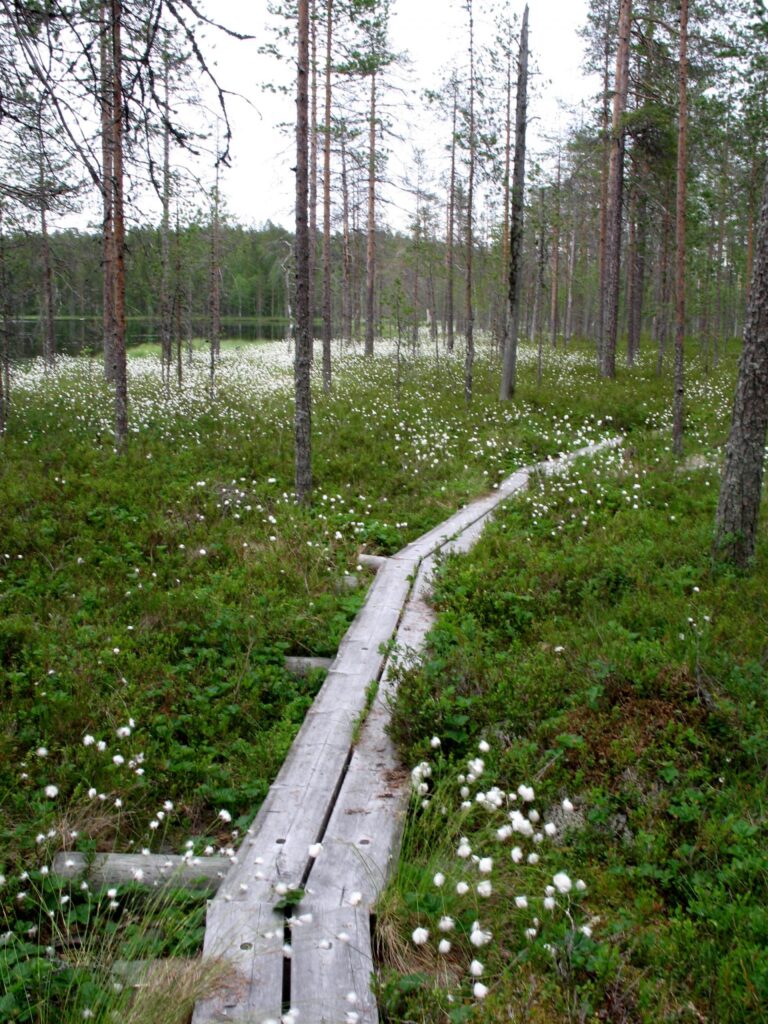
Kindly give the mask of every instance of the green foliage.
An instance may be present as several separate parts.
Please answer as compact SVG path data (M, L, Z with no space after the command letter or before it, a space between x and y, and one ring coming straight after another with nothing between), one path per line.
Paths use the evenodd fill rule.
M766 961L768 869L761 826L768 758L768 701L765 683L765 625L761 613L768 591L768 548L763 535L755 572L747 578L711 565L709 553L718 479L710 467L680 473L659 439L636 434L625 451L580 464L561 476L535 480L529 494L500 511L470 555L444 560L434 592L439 617L420 665L402 671L391 731L411 765L430 755L430 736L442 739L441 754L460 771L481 737L491 741L493 764L478 784L514 792L517 782L536 779L537 808L550 816L564 793L574 799L582 819L558 840L558 860L576 863L588 884L588 906L596 921L591 935L563 932L558 941L543 923L534 943L518 955L509 931L510 902L525 884L503 867L494 872L494 898L472 910L501 942L486 958L487 999L472 1003L454 965L447 976L437 961L421 964L426 980L415 994L398 990L396 970L384 988L396 1019L444 1020L446 990L478 1021L534 1011L531 1020L721 1021L736 1024L763 1020L768 976ZM485 812L471 809L439 816L431 808L451 804L439 784L429 792L429 810L416 812L398 877L384 905L407 937L434 899L450 909L450 892L430 887L431 873L453 863L460 834L482 855L493 853L495 838L484 830ZM728 417L727 401L697 408L691 434L700 439L721 437ZM425 879L423 895L413 896L416 876Z

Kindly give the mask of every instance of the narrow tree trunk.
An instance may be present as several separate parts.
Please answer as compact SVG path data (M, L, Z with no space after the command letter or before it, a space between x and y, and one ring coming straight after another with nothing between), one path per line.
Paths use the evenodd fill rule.
M446 346L449 353L454 352L455 340L454 282L455 199L456 179L456 140L458 105L458 85L454 77L452 82L453 92L450 169L447 222L446 257L446 272L447 276L446 289Z
M605 268L602 311L600 374L604 377L615 378L615 372L619 301L622 222L622 199L624 170L625 132L622 122L627 100L632 0L621 0L619 19L619 38L617 50L616 75L613 100L606 222Z
M324 133L323 164L323 260L322 343L322 367L323 387L326 392L330 391L332 379L331 352L332 332L331 247L331 133L333 0L326 0L326 41Z
M52 366L55 360L56 346L55 337L54 312L53 279L44 184L43 186L40 214L41 238L42 289L43 297L43 357L46 367Z
M507 301L508 305L507 316L508 332L504 350L500 400L510 400L514 394L516 386L517 348L520 329L522 285L522 249L524 222L524 203L527 103L528 57L528 4L525 5L521 30L518 65L515 129L515 146L510 221L510 247Z
M309 18L309 0L298 0L298 59L297 82L296 159L295 247L296 299L295 404L295 484L297 497L300 502L308 502L311 496L312 482L311 459L311 393L310 382L312 341L309 284L310 260L310 244L308 218L309 171L308 166L308 126Z
M163 169L162 192L161 241L160 319L161 359L161 371L167 394L169 393L173 359L173 334L171 292L170 243L170 121L169 98L169 58L165 54L163 74L164 93L163 98Z
M115 289L114 212L113 112L112 107L113 74L111 58L111 33L108 18L108 2L102 0L99 7L100 95L102 164L101 173L102 201L102 275L103 297L102 302L104 370L106 379L113 382L115 334L115 316L114 311Z
M376 208L376 74L375 69L370 76L371 81L370 90L368 178L368 202L366 268L366 309L365 356L372 356L374 352L374 317L376 241L375 237L376 223L375 218Z
M128 420L127 369L126 354L124 189L123 156L122 42L122 0L110 0L111 5L112 85L112 145L113 167L114 253L114 342L111 378L114 382L115 392L115 442L119 448L127 436Z
M209 335L210 357L210 382L213 389L215 378L215 372L220 356L221 326L221 276L220 233L220 199L219 195L220 171L218 160L218 137L217 139L216 170L211 217L209 283Z
M539 194L540 222L536 276L532 321L532 338L537 340L537 385L541 387L543 374L543 332L539 326L539 319L543 302L546 258L546 247L544 217L544 191L542 187Z
M753 270L744 330L744 338L734 402L731 431L727 444L715 528L714 553L717 558L730 561L745 568L754 557L761 500L768 417L768 181L767 177L758 224L753 262Z
M470 65L468 127L469 162L467 188L466 235L466 257L465 302L466 318L465 333L466 341L464 391L467 404L471 403L473 388L473 371L475 355L474 340L473 273L474 228L473 223L476 149L475 126L475 78L473 0L465 0L469 17L469 59Z
M182 339L183 335L182 324L181 262L181 248L178 209L177 204L175 232L175 273L173 309L176 340L176 364L177 384L181 389L183 378L182 351Z
M341 297L342 319L342 338L345 343L350 343L352 339L351 250L350 243L350 214L349 191L346 146L346 125L341 131L341 154L342 170L341 174L342 192L342 284Z
M316 0L310 0L310 103L309 126L310 152L309 185L309 236L310 242L309 255L310 259L309 276L310 331L314 342L316 307L317 226L318 138L317 98L318 92L317 59L317 21ZM314 343L309 358L314 359Z
M642 322L642 313L645 284L645 253L647 229L647 199L642 193L637 199L634 244L630 264L630 285L627 298L628 314L628 332L627 365L633 366L640 349L640 338Z
M686 151L687 131L687 53L688 31L688 0L680 0L679 84L678 150L677 165L676 228L676 311L673 422L673 450L678 456L683 452L684 348L685 315L686 311L685 279L686 263L685 232L687 155Z
M6 241L3 220L4 210L0 204L0 438L5 433L8 421L10 390L10 360L9 356L10 342L10 319L8 277L6 259Z
M561 202L560 197L561 175L561 156L560 145L558 145L558 154L555 196L556 205L553 218L552 231L551 278L550 313L550 339L552 347L556 349L558 328L558 295L559 273L560 239L560 224Z
M575 267L577 247L577 227L575 221L571 228L571 232L567 268L566 297L566 302L564 332L564 344L567 346L572 339L573 329L573 298Z
M598 246L598 277L599 285L598 304L599 308L597 338L597 354L600 361L603 344L603 310L605 290L609 173L611 142L609 131L610 117L610 94L609 89L610 79L611 29L612 0L607 0L605 13L604 46L601 133L603 140L601 170L601 197Z

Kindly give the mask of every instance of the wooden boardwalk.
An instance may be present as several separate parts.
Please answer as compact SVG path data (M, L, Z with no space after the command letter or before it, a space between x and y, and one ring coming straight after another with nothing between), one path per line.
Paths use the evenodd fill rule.
M232 1021L249 1024L292 1019L289 1010L296 1009L302 1024L374 1023L379 1019L369 984L372 970L371 912L399 848L409 784L385 732L392 685L386 648L394 640L397 650L419 650L433 619L427 600L435 555L448 550L469 550L497 504L525 487L531 471L552 472L576 458L619 442L614 440L575 451L559 460L520 470L502 482L494 492L470 504L381 564L365 603L349 629L282 768L208 908L204 954L231 962L231 979L214 998L197 1004L192 1024ZM275 909L292 889L305 892L297 905ZM369 711L366 694L372 680L380 681L377 695ZM352 739L364 715L365 719L356 744Z

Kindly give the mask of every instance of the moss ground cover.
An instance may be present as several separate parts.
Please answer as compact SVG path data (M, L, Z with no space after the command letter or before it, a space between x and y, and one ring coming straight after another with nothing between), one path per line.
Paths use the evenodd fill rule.
M766 694L768 551L764 530L755 571L744 577L711 564L710 549L718 485L717 470L707 465L729 420L726 381L693 381L698 400L692 429L695 470L672 461L657 409L648 418L649 432L634 431L621 450L576 466L562 477L534 481L528 494L504 507L471 554L442 564L434 593L439 618L420 665L403 672L392 730L409 764L421 765L400 868L379 913L384 970L380 997L387 1020L472 1021L763 1022L768 1001L768 857L765 852L766 768L768 764L768 705ZM479 949L478 929L491 938Z

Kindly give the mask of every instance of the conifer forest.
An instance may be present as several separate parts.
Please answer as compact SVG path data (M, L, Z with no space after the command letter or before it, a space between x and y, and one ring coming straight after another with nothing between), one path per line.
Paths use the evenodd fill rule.
M768 1018L768 539L763 473L768 429L768 8L764 0L58 0L0 0L0 1024L209 1024L472 1024L764 1024Z

